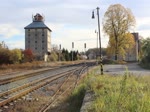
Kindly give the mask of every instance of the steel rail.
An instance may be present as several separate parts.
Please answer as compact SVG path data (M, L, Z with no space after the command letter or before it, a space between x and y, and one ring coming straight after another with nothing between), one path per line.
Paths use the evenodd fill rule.
M2 85L12 82L23 79L35 76L40 74L41 73L49 71L56 69L57 69L59 68L54 68L52 69L48 69L41 71L34 72L32 73L28 73L23 75L19 75L17 76L11 77L4 79L0 79L0 85Z
M76 69L75 70L71 70L67 71L66 72L62 74L61 72L61 74L57 74L57 76L55 75L56 76L49 78L51 77L44 79L46 80L42 79L42 83L41 81L40 84L37 85L31 84L32 87L28 88L30 87L24 89L27 89L25 90L20 92L15 94L15 95L12 96L7 99L0 101L0 107L4 106L5 105L10 102L12 102L12 101L17 99L31 92L44 86L55 80L56 80L66 75L71 72L75 71ZM8 93L12 93L10 90ZM16 90L18 90L17 88ZM5 92L4 94L6 94Z
M45 77L41 79L36 80L32 82L25 84L16 88L11 89L7 91L0 93L0 97L2 97L2 96L10 94L14 92L28 87L40 82L53 77L55 76L48 76L50 77ZM55 75L57 75L68 72L73 71L71 70L57 74ZM73 68L73 70L74 70L74 69Z
M39 71L36 71L32 73L29 73L22 75L11 77L4 79L0 79L0 85L2 85L12 82L23 79L34 76L39 75L41 73L49 71L54 70L65 67L70 66L81 66L79 65L83 63L77 63L79 64L67 65L64 66L51 68Z
M43 107L41 108L39 112L46 112L47 108L52 104L52 101L53 103L52 98L53 100L62 87L66 82L69 78L69 77L72 73L73 74L72 72L70 75L69 74L67 78L61 85L52 97L50 98L51 102L47 102L49 103L47 104Z
M85 67L77 69L79 70L79 74L78 73L77 78L75 82L66 89L64 90L66 91L64 91L59 95L55 98L55 97L60 90L60 88L61 90L64 85L66 81L67 83L68 79L68 77L60 87L51 98L50 101L51 102L49 102L44 106L42 106L44 107L40 109L39 112L45 112L50 108L53 103L57 101L60 96L61 96L69 90L70 90L72 86L73 90L76 86L79 79L79 75L82 75L81 74L81 73L86 67L87 69L87 66ZM68 75L70 76L73 74ZM53 101L53 99L54 99L54 100Z

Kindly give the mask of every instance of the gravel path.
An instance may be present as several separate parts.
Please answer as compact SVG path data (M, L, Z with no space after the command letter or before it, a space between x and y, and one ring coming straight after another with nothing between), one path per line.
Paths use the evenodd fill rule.
M150 75L150 70L147 70L142 68L137 64L139 63L129 63L131 64L117 65L104 65L104 73L109 74L123 74L127 71L132 74L139 75Z

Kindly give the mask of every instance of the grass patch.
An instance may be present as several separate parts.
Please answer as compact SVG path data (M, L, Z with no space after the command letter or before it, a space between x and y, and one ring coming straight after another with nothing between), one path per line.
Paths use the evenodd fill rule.
M137 76L130 74L127 72L123 75L100 75L96 74L97 69L96 71L96 69L94 70L84 78L84 80L81 85L80 89L76 90L75 91L70 101L74 104L72 104L68 107L73 109L69 111L72 112L79 112L79 110L80 110L78 105L80 105L83 99L84 93L86 89L88 89L94 92L95 98L92 105L91 104L90 110L87 110L87 112L90 112L91 109L94 112L150 112L150 80L150 76ZM82 98L78 98L81 94ZM78 108L77 110L75 109Z
M149 97L150 91L150 84L149 79L150 81L150 76L135 76L127 73L126 73L122 76L119 75L115 76L111 75L107 75L99 76L101 75L92 74L89 76L89 80L87 80L88 87L93 91L94 91L95 96L95 100L92 106L92 110L94 110L94 112L150 112L150 106L149 108L150 102L150 95Z
M84 98L86 90L86 85L84 84L80 84L73 92L71 96L68 98L69 106L67 110L67 112L80 112L80 109L82 105L82 102Z

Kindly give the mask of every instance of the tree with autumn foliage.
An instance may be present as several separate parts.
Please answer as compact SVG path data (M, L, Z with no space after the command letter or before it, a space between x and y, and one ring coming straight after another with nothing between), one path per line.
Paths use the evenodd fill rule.
M128 9L124 7L120 4L113 4L115 5L110 5L106 12L105 13L103 20L103 29L105 34L109 36L109 41L107 50L109 54L115 54L115 60L118 60L118 56L122 56L124 57L126 53L127 49L132 48L130 47L134 45L134 40L133 35L128 32L134 27L135 23L135 19L130 9Z
M31 49L27 49L23 51L23 55L24 55L23 57L24 59L23 58L24 62L29 62L33 61L34 57L33 53Z
M22 60L22 51L19 49L12 49L14 50L10 50L10 55L11 53L10 58L11 63L15 64L16 63L20 63Z
M3 48L1 46L0 51L0 64L9 64L10 62L10 58L11 54L9 49Z
M149 38L143 39L141 41L141 57L140 64L145 68L146 68L150 69L150 36Z
M0 65L3 64L9 64L10 62L10 58L11 54L10 51L4 41L0 42Z
M133 52L133 47L134 49L135 43L134 37L131 33L127 33L126 35L119 38L118 44L117 48L118 46L118 52L119 56L123 58L124 60L125 58L126 53ZM107 48L107 53L110 57L112 55L116 52L116 48L114 47L116 44L116 42L114 38L110 38Z

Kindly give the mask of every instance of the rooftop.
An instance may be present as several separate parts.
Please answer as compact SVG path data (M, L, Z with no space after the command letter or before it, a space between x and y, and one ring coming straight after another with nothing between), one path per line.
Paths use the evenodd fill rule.
M44 19L43 16L42 16L38 13L32 18L33 20L33 22L25 27L24 29L40 29L38 28L45 29L49 29L49 31L52 31L50 28L45 25L43 19Z

